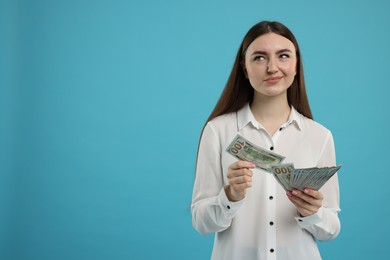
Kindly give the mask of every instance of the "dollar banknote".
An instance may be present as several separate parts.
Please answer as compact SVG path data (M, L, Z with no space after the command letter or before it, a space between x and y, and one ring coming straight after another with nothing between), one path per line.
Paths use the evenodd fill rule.
M226 151L235 157L240 160L248 161L253 163L259 168L272 173L271 165L280 164L285 158L285 157L275 153L266 150L252 143L240 135L237 135L227 148Z
M332 167L318 167L298 169L294 168L293 164L281 164L271 166L272 172L277 180L283 187L287 191L294 189L303 190L306 188L310 188L315 190L319 190L341 167L341 165L336 166Z
M290 179L291 181L291 176L294 170L294 167L292 163L288 164L283 164L275 165L271 166L272 171L274 175L277 180L282 186L285 190L291 190Z

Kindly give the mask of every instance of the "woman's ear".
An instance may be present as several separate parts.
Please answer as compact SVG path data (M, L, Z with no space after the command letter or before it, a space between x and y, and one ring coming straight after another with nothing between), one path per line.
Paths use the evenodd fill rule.
M242 66L241 64L245 77L248 78L247 70L244 63L242 63Z

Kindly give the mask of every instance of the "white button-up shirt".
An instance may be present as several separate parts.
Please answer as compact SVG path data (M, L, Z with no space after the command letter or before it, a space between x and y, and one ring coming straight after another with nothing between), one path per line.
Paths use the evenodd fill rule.
M228 167L238 160L225 151L228 146L238 133L253 143L263 148L268 149L285 157L284 163L294 163L295 168L336 166L333 137L330 131L318 123L305 117L292 108L288 121L271 137L255 119L248 104L238 111L217 117L206 124L200 141L191 209L194 229L203 234L216 233L211 260L232 260L277 259L284 260L288 259L311 260L321 259L316 240L326 241L335 238L340 230L340 222L338 217L339 207L339 191L338 178L336 173L320 190L324 196L323 205L316 214L306 217L299 217L296 207L289 201L285 191L272 174L257 168L253 169L252 187L247 189L246 197L242 200L237 202L230 202L225 193L224 188L228 183L227 175Z

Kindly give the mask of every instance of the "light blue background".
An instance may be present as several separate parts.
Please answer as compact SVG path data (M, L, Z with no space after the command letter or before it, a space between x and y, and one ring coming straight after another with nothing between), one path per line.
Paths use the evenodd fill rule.
M389 99L390 23L390 2L385 0L359 1L250 1L203 0L191 1L130 1L110 0L84 1L80 0L44 1L2 0L0 7L0 213L0 259L37 259L41 260L64 259L209 259L213 236L204 237L195 232L191 225L190 205L198 139L202 126L217 100L226 81L242 37L253 24L265 19L278 20L286 24L295 34L301 46L309 96L315 119L332 130L335 138L338 160L344 166L340 172L342 232L337 240L320 244L324 259L389 259L386 243L390 229L389 149L390 105Z

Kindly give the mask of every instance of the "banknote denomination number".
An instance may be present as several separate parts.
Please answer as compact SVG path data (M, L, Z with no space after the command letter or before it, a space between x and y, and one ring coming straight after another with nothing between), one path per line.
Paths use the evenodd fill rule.
M233 146L230 150L232 153L237 154L238 154L240 150L244 147L245 143L245 142L240 141L236 141Z
M278 167L274 169L274 172L277 174L283 173L284 174L291 173L291 169L287 167Z

